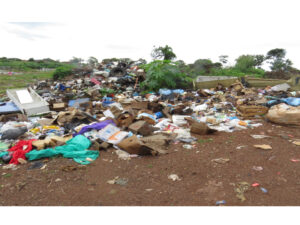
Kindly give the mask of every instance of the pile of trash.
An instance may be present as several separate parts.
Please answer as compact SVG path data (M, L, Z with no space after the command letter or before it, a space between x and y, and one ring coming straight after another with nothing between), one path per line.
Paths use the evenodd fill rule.
M288 92L290 87L284 84L263 89L247 88L238 81L226 88L220 84L216 88L196 90L178 90L160 89L158 93L149 92L142 95L140 84L145 78L145 71L139 68L140 62L109 62L101 64L97 70L85 71L79 71L76 75L60 81L44 80L24 89L7 90L7 97L0 99L0 156L3 164L22 164L35 160L60 156L72 159L79 164L89 164L98 158L102 150L114 149L119 157L126 160L143 155L159 155L168 153L168 147L171 142L194 143L200 135L212 135L217 132L230 132L262 126L261 119L264 118L275 123L290 125L300 125L300 92Z

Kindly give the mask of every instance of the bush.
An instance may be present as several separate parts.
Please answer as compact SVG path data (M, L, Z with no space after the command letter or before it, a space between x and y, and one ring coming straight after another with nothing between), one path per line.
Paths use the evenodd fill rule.
M157 91L161 88L184 88L189 86L192 81L192 79L188 77L185 73L182 73L177 62L173 63L169 60L156 60L148 64L142 65L141 68L145 69L146 73L146 80L140 85L144 88L149 91Z
M53 74L53 79L56 80L61 79L67 76L72 74L72 71L73 67L69 65L63 65L65 66L61 66L57 68L56 69Z
M35 60L32 58L31 57L28 61L26 60L22 60L14 58L7 58L4 57L0 58L0 69L12 70L21 71L30 71L45 68L49 68L53 69L64 65L63 63L51 59Z
M239 70L240 69L233 67L229 67L231 68L218 69L214 69L212 70L210 75L215 76L229 76L240 77L248 75L261 78L262 77L264 76L265 72L263 69L259 69L253 68L247 70L247 72L243 72Z

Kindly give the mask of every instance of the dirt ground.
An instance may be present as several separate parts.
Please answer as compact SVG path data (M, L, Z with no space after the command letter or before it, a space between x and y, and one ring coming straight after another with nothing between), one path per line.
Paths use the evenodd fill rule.
M225 206L300 206L300 161L292 162L291 159L300 159L300 146L291 143L291 139L300 139L300 129L291 127L281 127L264 121L262 127L229 133L220 132L212 135L198 136L199 140L194 148L189 150L182 147L182 143L174 143L169 146L169 154L156 157L152 156L133 158L128 161L120 160L112 149L100 152L100 157L94 162L86 166L80 166L72 160L60 157L41 161L47 165L44 169L28 169L33 162L21 166L15 171L0 169L1 173L0 182L0 205L5 206L105 206L215 206L217 201L226 200ZM250 187L244 194L246 200L242 202L236 195L235 189L238 182L248 182ZM108 184L107 180L111 180L116 177L128 179L128 183L124 185L114 184ZM254 144L268 144L272 146L272 150L264 150L253 147ZM210 160L223 157L231 159L228 163L218 164ZM272 137L258 140L253 138L249 134L264 134ZM168 179L169 174L177 174L181 180L175 181ZM260 166L264 169L260 171L254 170L252 166ZM251 186L255 182L261 185L257 187ZM259 187L265 188L268 192L264 193Z

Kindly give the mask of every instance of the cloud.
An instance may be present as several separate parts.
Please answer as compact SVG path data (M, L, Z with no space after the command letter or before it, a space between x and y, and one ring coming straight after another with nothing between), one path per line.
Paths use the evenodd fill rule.
M50 26L58 25L57 23L43 22L9 22L4 28L7 32L13 34L18 37L24 39L32 41L39 39L46 39L50 37L46 35L45 34L45 29Z
M34 29L43 27L48 26L54 25L57 23L45 22L9 22L9 24L11 24L15 25L29 29Z
M33 41L37 39L43 39L48 38L47 36L38 34L33 34L35 33L20 30L16 29L7 29L7 31L11 33L16 35L18 37L29 40Z

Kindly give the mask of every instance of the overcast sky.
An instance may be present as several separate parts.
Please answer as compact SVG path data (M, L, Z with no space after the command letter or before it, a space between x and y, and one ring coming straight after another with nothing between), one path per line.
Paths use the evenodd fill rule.
M153 47L167 44L172 47L178 58L190 63L200 58L209 58L217 62L219 55L228 55L231 63L241 54L265 54L269 50L275 48L283 48L287 50L287 57L293 61L295 67L300 68L300 37L299 24L300 20L299 3L289 0L280 1L254 0L209 0L204 1L198 0L173 1L165 0L121 0L97 1L83 0L63 1L52 0L34 1L30 0L22 1L9 0L1 2L0 25L0 57L16 57L24 59L33 58L50 58L62 60L69 60L74 56L86 59L91 55L99 59L114 57L126 57L134 59L145 58L150 61L150 53Z

